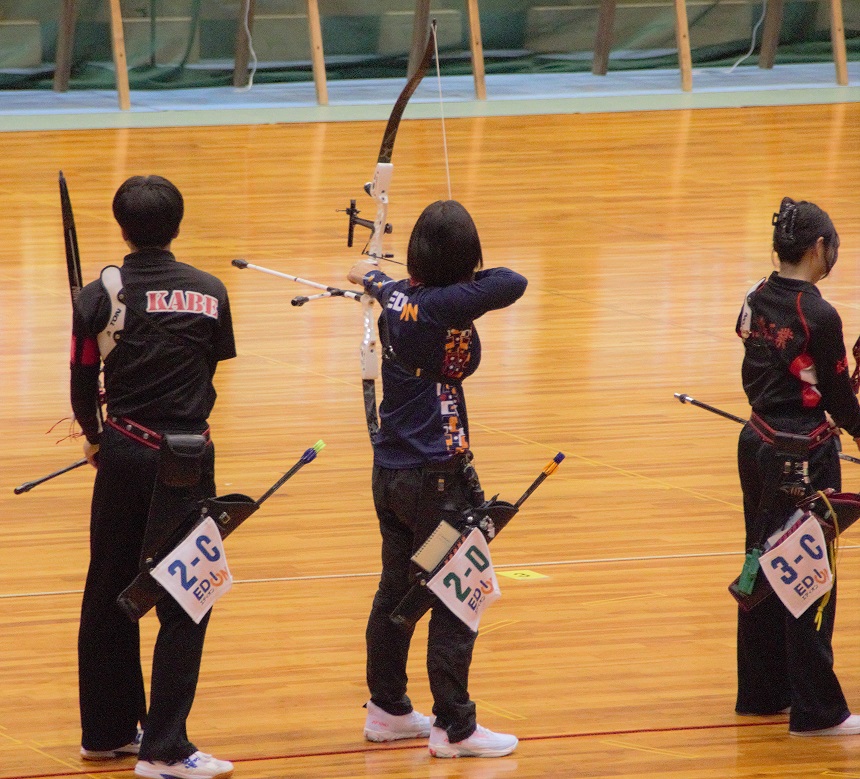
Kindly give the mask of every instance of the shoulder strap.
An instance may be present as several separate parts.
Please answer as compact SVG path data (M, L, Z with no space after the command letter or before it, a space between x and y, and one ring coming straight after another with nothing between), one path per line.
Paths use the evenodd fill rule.
M102 270L100 278L102 285L110 298L111 312L106 327L96 336L102 360L106 358L115 347L121 337L125 322L126 306L124 299L121 272L120 268L114 265L109 265Z

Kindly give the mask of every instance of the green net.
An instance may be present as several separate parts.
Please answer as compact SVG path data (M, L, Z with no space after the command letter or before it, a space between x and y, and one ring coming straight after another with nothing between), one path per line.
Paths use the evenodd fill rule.
M244 3L237 0L121 0L130 85L134 90L232 85L238 33L244 28ZM577 72L590 70L598 17L599 1L547 0L480 0L480 18L487 73ZM332 80L397 77L404 75L412 38L414 0L319 0L327 77ZM47 89L53 86L61 0L0 0L0 89ZM257 59L256 83L312 81L306 0L255 0L252 24L252 47ZM620 0L616 12L609 70L677 67L673 3L659 0L649 4ZM687 4L693 63L698 67L730 65L749 51L754 29L762 14L762 3L724 0ZM108 0L77 0L70 89L115 89ZM831 61L829 2L786 2L777 63ZM435 0L430 11L438 21L442 71L446 76L471 73L467 0ZM845 3L845 30L849 59L860 59L860 2ZM759 27L755 50L745 64L756 65L761 32Z

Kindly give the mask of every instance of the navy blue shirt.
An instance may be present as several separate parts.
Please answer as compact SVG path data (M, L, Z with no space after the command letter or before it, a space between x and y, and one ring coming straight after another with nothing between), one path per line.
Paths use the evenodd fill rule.
M407 279L396 281L377 269L364 276L365 291L379 301L383 309L379 319L381 340L392 348L398 359L383 359L382 368L383 397L380 407L380 430L374 442L374 464L393 469L413 468L445 461L469 449L469 431L462 381L477 370L481 356L480 340L473 321L489 311L509 306L522 296L528 283L523 276L506 268L494 268L477 272L473 280L444 287L428 287Z

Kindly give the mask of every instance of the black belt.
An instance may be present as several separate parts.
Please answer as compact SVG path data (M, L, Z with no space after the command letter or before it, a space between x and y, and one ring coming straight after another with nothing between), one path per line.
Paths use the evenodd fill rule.
M127 418L112 416L105 419L105 424L115 429L127 437L143 445L156 450L160 449L163 436L159 433L151 430ZM201 433L208 442L211 440L210 435L210 428L208 427Z
M467 450L464 452L460 452L455 454L446 460L435 462L431 462L421 466L424 471L435 473L447 473L463 471L470 463L473 458L471 451Z

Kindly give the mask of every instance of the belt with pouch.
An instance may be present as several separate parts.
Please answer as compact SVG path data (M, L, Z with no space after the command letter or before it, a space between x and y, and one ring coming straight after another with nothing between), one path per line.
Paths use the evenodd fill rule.
M143 445L155 450L161 449L164 435L147 428L137 423L130 419L123 417L110 416L105 420L105 424L120 432L127 437ZM208 444L211 440L210 435L210 428L208 426L201 434Z

